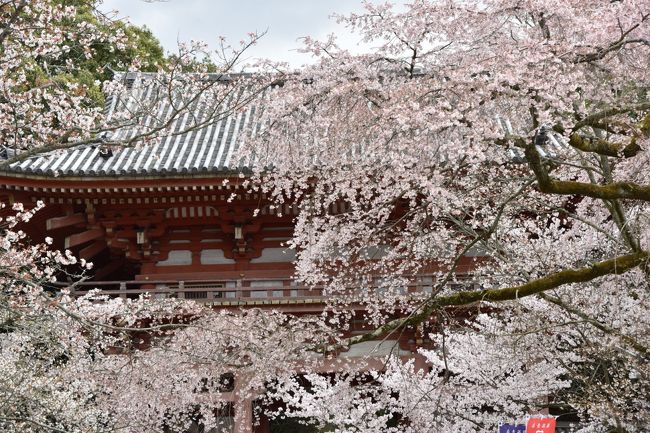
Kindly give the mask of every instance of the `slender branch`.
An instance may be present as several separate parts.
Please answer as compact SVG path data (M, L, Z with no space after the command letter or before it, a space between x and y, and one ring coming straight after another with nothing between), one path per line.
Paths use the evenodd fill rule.
M602 120L609 117L634 111L645 111L650 110L650 102L647 101L642 103L628 105L620 107L611 107L586 117L575 124L572 130L575 132L586 126L594 126Z
M573 315L577 316L598 329L607 334L614 335L618 337L645 357L650 359L650 350L635 339L633 337L626 335L620 333L614 329L607 326L577 309L570 306L565 303L559 298L548 295L544 293L540 293L539 296L543 299L556 305Z
M47 425L30 418L18 417L0 417L0 422L4 421L5 422L11 422L26 423L34 425L34 426L39 427L48 431L64 433L68 433L68 430L63 430L50 425Z
M528 179L517 191L505 199L505 200L499 207L493 221L487 229L481 234L472 233L475 237L472 241L467 244L456 256L445 277L437 284L438 288L433 294L438 294L451 279L452 279L461 260L470 250L475 245L480 242L486 243L497 229L507 206L514 200L518 198L532 183L533 179ZM463 224L459 221L455 221L453 222L463 230Z
M641 21L631 26L629 29L625 30L621 29L621 34L618 40L614 41L606 47L602 47L591 53L578 56L577 63L582 63L591 62L603 59L608 53L619 50L628 44L640 43L648 45L648 41L644 39L626 39L633 31L640 27L641 23L645 21L650 15L646 14L642 14ZM620 28L620 21L619 26Z
M632 251L641 251L639 240L634 237L626 220L626 213L620 200L613 200L609 201L605 201L605 206L609 208L610 214L614 220L621 234ZM600 163L604 175L607 182L613 182L613 177L610 164L607 157L601 155L600 159Z
M63 150L85 145L95 145L99 144L113 146L117 146L121 148L134 147L143 140L152 137L157 137L158 133L165 132L176 121L188 112L189 107L205 90L198 91L191 101L185 104L176 111L161 125L139 133L128 139L111 141L99 138L100 133L106 130L98 131L95 136L84 140L72 141L67 141L71 132L46 145L25 150L7 159L0 162L0 170L7 170L11 165L25 160L34 156L57 150ZM223 107L219 104L214 104L214 109L208 118L196 124L178 131L171 131L166 134L167 138L189 133L226 118L249 104L263 92L278 83L279 79L274 80L261 86L235 102L232 106ZM233 92L228 92L227 96Z
M101 139L95 137L85 140L66 142L57 142L47 145L29 149L19 153L12 157L0 162L0 170L7 170L11 164L23 161L33 156L57 150L63 150L78 146L102 143Z

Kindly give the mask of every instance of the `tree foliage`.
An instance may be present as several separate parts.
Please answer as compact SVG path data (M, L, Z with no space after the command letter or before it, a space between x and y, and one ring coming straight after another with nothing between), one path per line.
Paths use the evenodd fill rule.
M644 431L649 425L647 408L648 376L648 223L649 179L647 175L649 122L650 5L644 1L553 2L496 0L471 2L416 1L401 8L365 3L365 13L337 17L374 50L359 56L338 47L335 36L323 41L307 39L305 47L319 62L287 80L265 117L270 126L250 150L258 156L253 185L275 196L278 202L296 200L300 210L292 245L297 249L297 278L308 284L324 284L337 303L364 302L377 329L350 338L347 343L360 343L411 327L433 326L437 350L422 352L434 369L428 374L395 361L371 386L345 386L346 380L331 383L312 375L313 393L303 394L294 414L337 424L344 431L492 431L499 420L522 418L527 411L543 408L542 395L552 396L548 404L579 412L585 431ZM417 273L434 273L434 280L420 280L431 292L423 300L404 295L404 287L413 284ZM389 413L408 414L411 423L391 429L377 414L380 408ZM479 314L469 322L458 306ZM353 297L347 296L350 287L364 288ZM394 320L390 316L398 307L404 316ZM299 393L300 386L287 385L287 392ZM459 273L472 283L459 285ZM333 214L333 203L344 210Z

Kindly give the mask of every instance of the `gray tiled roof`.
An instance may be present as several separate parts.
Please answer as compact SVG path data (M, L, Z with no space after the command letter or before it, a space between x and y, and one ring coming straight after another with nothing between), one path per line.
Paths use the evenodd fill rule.
M240 162L236 160L235 152L244 139L255 131L256 106L252 104L243 109L218 118L200 127L194 127L202 115L200 111L206 107L199 102L194 111L190 110L173 121L167 129L168 134L151 143L124 148L112 147L110 157L105 153L108 148L100 143L89 145L82 145L66 150L61 150L39 155L10 165L9 171L27 175L35 175L69 177L159 176L218 173L235 171L241 168ZM134 89L124 97L110 97L106 111L109 119L122 109L133 110L129 105L147 99L152 92L151 87L146 85ZM136 128L125 127L104 136L103 140L110 142L126 141L138 133ZM169 102L158 103L157 110L165 117L171 106Z
M199 127L190 127L200 122L204 112L209 103L198 103L184 114L174 120L167 130L167 134L153 143L123 148L113 146L111 157L101 153L107 149L100 143L75 147L70 149L43 154L12 164L8 171L19 174L41 176L76 177L115 177L119 176L150 177L228 173L241 170L244 164L237 160L236 151L243 141L260 128L257 122L264 98L268 97L268 92L254 104L248 104L244 107ZM138 106L145 105L155 91L152 85L135 85L132 91L121 97L109 98L106 114L109 119L124 110L131 113L138 113ZM570 147L561 135L549 131L548 139L544 146L536 146L543 158L554 158ZM147 114L143 114L138 127L122 127L103 139L112 142L125 142L136 135L143 124L147 124ZM171 104L162 98L163 103L156 104L157 118L164 120L171 110ZM506 150L513 163L525 163L523 150L512 147ZM497 121L505 133L513 134L509 120L498 117ZM146 81L147 74L127 75L126 79ZM223 105L228 105L227 99Z

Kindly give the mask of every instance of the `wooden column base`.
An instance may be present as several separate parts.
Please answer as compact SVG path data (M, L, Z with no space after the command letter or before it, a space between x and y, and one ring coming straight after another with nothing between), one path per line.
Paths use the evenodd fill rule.
M237 398L234 403L234 433L253 433L252 400L248 398L242 399Z

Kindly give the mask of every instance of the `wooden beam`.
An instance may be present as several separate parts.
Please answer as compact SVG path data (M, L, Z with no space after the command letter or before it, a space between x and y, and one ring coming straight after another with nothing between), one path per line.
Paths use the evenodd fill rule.
M92 229L80 233L74 234L65 238L65 249L69 248L83 244L90 241L104 237L104 231L101 229Z
M96 270L94 278L97 280L102 280L113 273L120 269L124 264L125 260L122 258L117 258L107 264L103 267Z
M101 252L107 247L107 243L103 240L97 240L88 246L80 250L79 257L88 260L95 256Z
M72 226L86 222L86 218L85 214L79 213L68 215L67 216L50 218L46 220L46 228L48 231L53 230L60 228Z
M107 241L108 246L113 249L117 250L124 251L128 250L130 247L130 243L128 239L124 239L124 240L117 238L109 238Z

